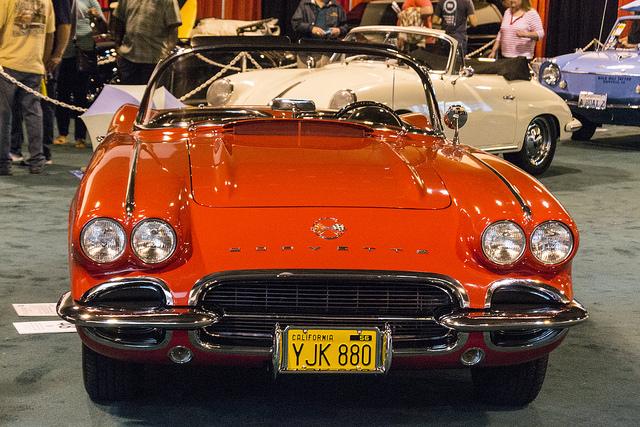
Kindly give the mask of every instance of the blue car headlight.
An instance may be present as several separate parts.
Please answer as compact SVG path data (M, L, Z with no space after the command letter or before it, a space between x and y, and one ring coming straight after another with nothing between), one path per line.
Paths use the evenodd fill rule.
M542 81L546 84L550 86L556 86L559 82L561 77L561 73L559 67L553 63L549 63L549 65L543 68L541 76Z

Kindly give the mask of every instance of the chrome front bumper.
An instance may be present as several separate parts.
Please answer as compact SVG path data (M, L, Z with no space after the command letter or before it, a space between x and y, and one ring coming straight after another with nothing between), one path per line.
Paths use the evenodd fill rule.
M215 323L220 319L218 315L193 308L164 308L155 310L135 311L108 309L75 304L70 292L63 294L57 305L57 313L63 319L78 326L89 327L104 327L108 328L119 327L146 328L185 329L199 329Z
M57 304L57 314L65 320L78 326L111 328L116 327L180 329L200 329L211 325L219 321L221 317L217 314L193 308L166 308L144 311L134 311L99 308L76 304L69 293L65 293ZM588 319L588 313L581 304L574 300L565 306L525 311L507 311L462 309L432 320L443 326L461 332L487 332L503 330L556 329L564 329L578 324Z
M506 330L553 329L562 329L574 326L588 319L588 313L582 305L574 300L567 305L559 308L549 308L514 312L490 310L466 310L445 315L436 320L440 325L462 332L486 332Z

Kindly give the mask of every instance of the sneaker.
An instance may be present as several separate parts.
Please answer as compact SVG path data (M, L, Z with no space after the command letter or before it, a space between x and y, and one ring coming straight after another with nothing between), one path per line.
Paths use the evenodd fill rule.
M53 144L56 145L65 145L67 142L67 136L65 135L60 135L54 139Z
M87 146L87 144L85 140L83 139L77 139L75 145L75 147L80 149L88 147Z
M51 165L53 164L53 160L50 158L45 160L45 165Z
M18 154L10 153L10 155L12 162L20 162L24 160L24 157L20 154Z

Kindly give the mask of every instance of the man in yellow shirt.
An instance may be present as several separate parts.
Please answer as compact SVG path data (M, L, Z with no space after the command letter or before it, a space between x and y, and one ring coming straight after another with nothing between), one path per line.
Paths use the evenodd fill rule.
M30 157L28 164L30 173L41 173L45 162L42 143L42 113L40 101L36 96L18 87L7 79L7 75L36 91L40 90L42 78L45 72L45 64L49 61L55 28L53 6L51 0L3 0L3 5L0 9L0 65L6 75L0 75L0 175L11 175L10 143L12 114L12 107L14 100L19 103L28 132Z

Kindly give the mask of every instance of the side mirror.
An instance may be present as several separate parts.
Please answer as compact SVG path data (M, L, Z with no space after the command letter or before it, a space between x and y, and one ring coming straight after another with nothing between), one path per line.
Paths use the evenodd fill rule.
M453 141L455 145L459 144L459 129L463 127L466 123L468 118L468 114L464 108L460 105L451 105L447 110L444 116L444 121L446 126L451 129L455 131Z
M471 77L475 74L475 70L470 66L464 66L460 71L460 76L463 77L467 77L467 78Z

